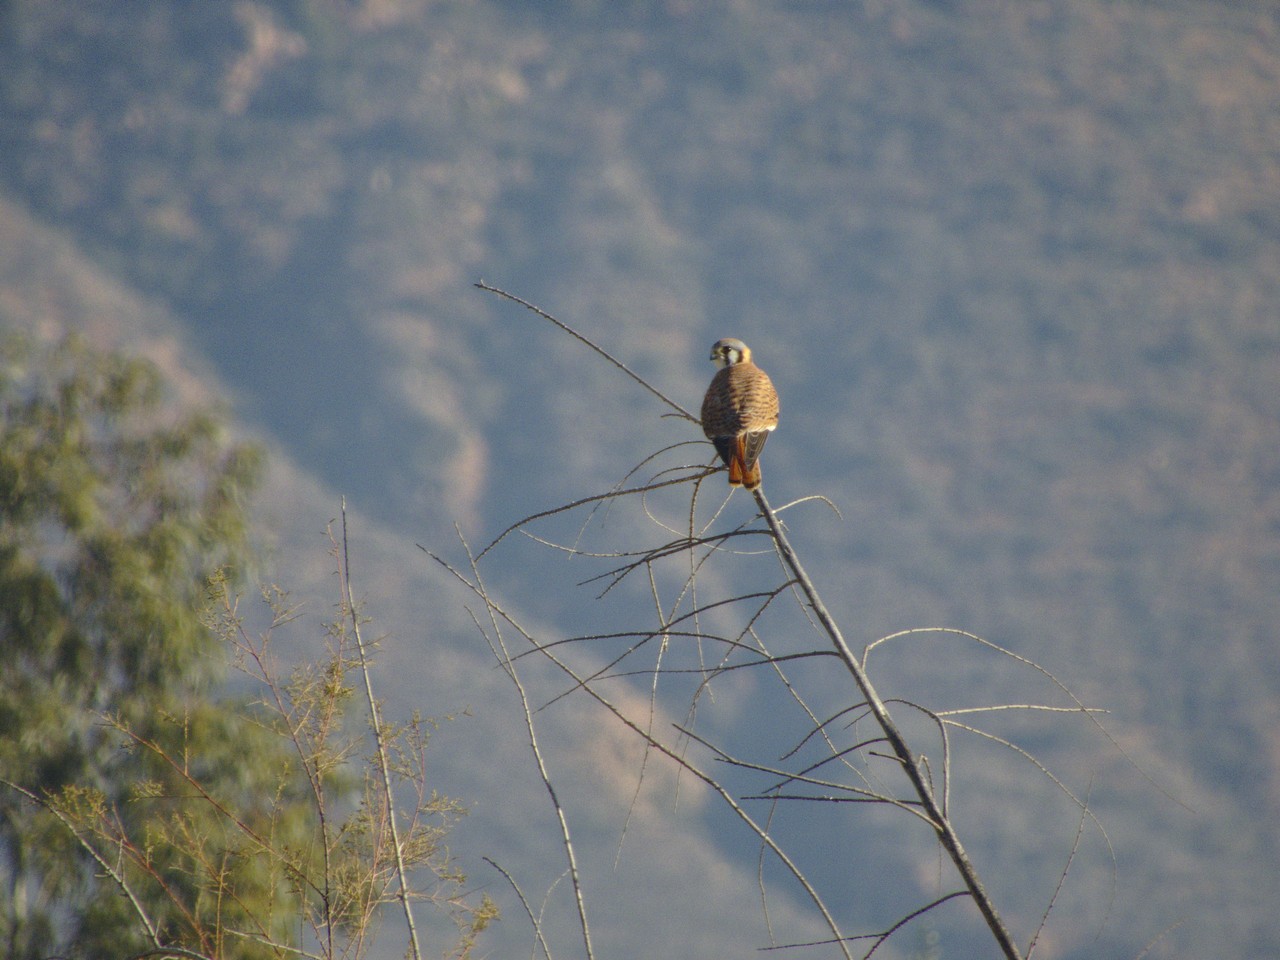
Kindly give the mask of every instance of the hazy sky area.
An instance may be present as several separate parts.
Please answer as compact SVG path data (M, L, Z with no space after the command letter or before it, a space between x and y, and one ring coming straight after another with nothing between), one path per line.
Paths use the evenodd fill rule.
M696 415L718 337L743 338L781 393L781 421L763 456L764 489L854 649L906 628L955 627L1035 663L1100 714L961 715L1040 758L1060 783L988 737L956 734L951 799L971 855L1024 946L1052 899L1089 801L1077 854L1035 950L1040 960L1280 956L1280 106L1280 7L1268 2L1078 0L513 2L402 0L120 4L11 1L0 6L0 324L53 337L67 329L156 358L187 400L223 402L240 430L269 446L273 469L260 503L267 576L307 601L288 648L304 655L336 599L325 527L347 497L355 582L384 638L376 677L390 713L459 714L431 742L439 787L473 809L450 843L464 870L504 908L483 956L534 956L533 936L507 881L481 858L499 861L546 916L556 958L582 955L553 813L533 764L517 697L467 610L476 600L418 546L468 568L457 529L477 551L521 517L712 459L699 427L535 313L473 285L481 280L534 303L606 349L678 406ZM575 836L598 958L737 957L777 944L829 937L811 902L717 797L654 753L586 695L569 695L538 712L539 735ZM505 539L480 564L492 595L541 641L656 628L656 616L779 585L779 565L762 538L710 557L686 596L687 554L633 575L598 600L616 552L657 547L688 528L691 484L547 519ZM726 766L672 725L773 768L814 722L772 671L741 669L698 685L726 649L675 632L662 652L644 642L601 689L743 798L774 783ZM740 802L800 863L848 935L874 932L957 886L926 830L908 814L844 804ZM884 696L942 709L1072 701L1046 674L953 633L882 643L869 661ZM989 937L963 900L902 931L875 954L887 959L995 956ZM857 700L829 659L790 661L786 676L820 721ZM771 653L799 653L824 643L786 592L755 624ZM752 501L715 476L699 491L693 516L721 533L751 520ZM535 704L549 704L569 682L534 657L522 661ZM586 671L619 657L634 637L564 647ZM748 605L725 604L698 623L710 635L744 631ZM852 768L880 785L894 782L886 762L861 755ZM403 956L399 929L388 919L379 957ZM768 957L837 957L830 945L770 952ZM903 703L904 724L926 743L932 728ZM852 744L866 727L832 732Z

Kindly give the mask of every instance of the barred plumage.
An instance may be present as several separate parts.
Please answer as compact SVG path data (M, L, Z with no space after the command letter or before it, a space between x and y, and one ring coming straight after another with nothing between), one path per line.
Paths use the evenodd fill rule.
M753 363L750 349L741 341L734 338L718 340L711 350L711 359L722 367L715 375L704 398L701 413L703 430L727 465L730 485L753 489L762 482L758 458L770 433L778 423L779 403L777 393L768 376Z

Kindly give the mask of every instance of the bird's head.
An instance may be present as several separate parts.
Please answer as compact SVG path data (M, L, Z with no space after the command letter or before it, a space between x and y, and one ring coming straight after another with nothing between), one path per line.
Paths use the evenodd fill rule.
M725 367L751 361L751 349L741 340L734 338L724 338L716 342L711 349L710 358L718 366Z

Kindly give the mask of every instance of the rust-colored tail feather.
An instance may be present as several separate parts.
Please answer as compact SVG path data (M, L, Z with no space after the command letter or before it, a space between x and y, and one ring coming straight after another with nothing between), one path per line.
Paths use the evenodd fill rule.
M733 455L729 462L729 482L731 486L742 486L751 491L761 483L761 472L758 464L752 454L758 455L758 449L752 452L748 437L743 434L735 438Z
M741 486L743 483L742 459L736 454L728 461L728 482L731 487Z
M731 487L743 486L750 491L761 484L761 470L757 459L767 433L732 437L716 437L714 441L718 451L728 466L728 482Z

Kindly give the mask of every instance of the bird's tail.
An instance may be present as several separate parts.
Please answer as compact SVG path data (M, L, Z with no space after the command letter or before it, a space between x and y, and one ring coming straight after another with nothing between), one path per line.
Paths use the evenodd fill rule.
M735 454L728 460L728 482L731 487L742 486L744 482L743 465L741 457Z
M751 491L761 484L761 470L757 459L760 447L749 442L750 438L746 436L738 436L735 440L733 454L728 461L730 486L742 486ZM754 450L750 449L754 445Z

